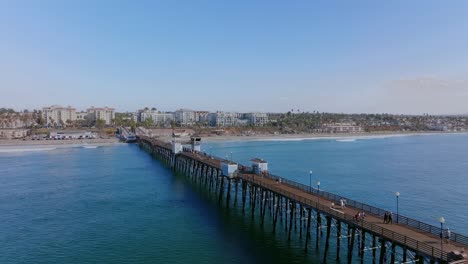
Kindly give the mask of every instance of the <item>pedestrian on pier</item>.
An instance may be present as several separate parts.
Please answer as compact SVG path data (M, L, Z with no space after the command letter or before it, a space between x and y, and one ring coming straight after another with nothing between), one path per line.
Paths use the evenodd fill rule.
M449 228L447 227L446 231L445 232L445 242L448 243L449 243L450 238L451 236L451 232Z
M388 214L389 213L385 212L384 217L384 224L387 224L388 222Z
M342 210L343 209L345 208L345 201L342 197L340 200L340 204Z
M354 220L357 222L360 216L360 212L357 212L354 217Z
M390 212L388 218L388 223L392 224L393 222L393 216L392 212Z

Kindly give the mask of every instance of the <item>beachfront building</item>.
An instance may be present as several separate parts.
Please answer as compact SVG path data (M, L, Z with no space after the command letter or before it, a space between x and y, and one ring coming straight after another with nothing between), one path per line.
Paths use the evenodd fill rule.
M100 108L92 107L87 109L87 115L89 120L94 122L97 120L104 120L106 125L111 125L113 120L115 117L115 110L114 108L104 107Z
M44 107L42 110L42 117L46 125L51 126L64 126L73 122L76 120L76 109L70 106L66 107L58 106L59 105L55 105L48 107Z
M193 125L195 122L195 113L193 110L185 109L180 109L175 111L175 120L181 125Z
M364 128L360 126L358 126L354 123L335 123L333 124L327 124L322 127L322 132L329 133L360 133L364 132Z
M239 119L240 121L241 114L240 114L236 112L226 112L218 111L214 113L210 113L208 116L210 126L219 127L224 127L235 126L239 124Z
M253 113L249 113L245 114L245 119L249 120L249 124L253 126L262 126L266 125L269 121L268 116L266 113L255 112Z
M30 135L31 130L29 129L0 129L0 139L21 139L26 137L29 135Z

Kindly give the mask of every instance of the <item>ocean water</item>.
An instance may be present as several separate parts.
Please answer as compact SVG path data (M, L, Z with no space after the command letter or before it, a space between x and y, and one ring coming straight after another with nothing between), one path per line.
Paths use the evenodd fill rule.
M0 263L180 263L314 263L314 256L307 256L292 244L288 244L259 229L258 224L238 213L225 209L210 197L198 191L180 175L176 176L136 145L125 145L112 147L84 148L45 148L41 150L13 149L0 153Z
M303 241L295 239L288 243L283 229L273 236L268 225L262 229L257 221L243 215L238 208L227 209L218 203L216 198L193 185L182 176L174 174L135 145L111 146L113 147L45 149L38 151L4 151L0 153L0 263L246 263L318 263L322 256L313 250L306 254L303 249ZM347 197L392 210L395 206L394 191L400 191L400 213L437 225L437 218L443 214L450 229L466 234L468 219L467 186L466 175L468 171L468 135L438 135L428 136L346 140L265 141L208 143L202 146L206 151L221 156L232 155L234 160L247 163L252 156L268 159L271 172L307 184L309 184L309 170L313 170L312 182L321 181L321 189L341 194ZM334 253L331 249L330 260Z

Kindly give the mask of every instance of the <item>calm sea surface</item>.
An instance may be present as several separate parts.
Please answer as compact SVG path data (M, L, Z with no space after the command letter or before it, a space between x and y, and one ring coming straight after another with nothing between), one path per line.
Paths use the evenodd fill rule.
M50 149L32 152L0 152L0 263L305 263L317 263L321 253L304 254L301 242L288 243L281 232L273 236L270 228L260 229L259 224L235 209L228 211L217 203L215 198L191 185L184 177L174 174L135 145L114 146L116 147ZM396 211L395 190L400 192L400 213L437 225L438 216L444 216L451 230L467 234L468 212L467 192L468 188L468 135L438 135L369 139L346 142L331 140L226 142L204 144L204 150L220 156L232 155L234 160L246 163L253 157L268 159L271 172L309 185L309 170L313 170L312 183L321 182L321 189L391 210Z

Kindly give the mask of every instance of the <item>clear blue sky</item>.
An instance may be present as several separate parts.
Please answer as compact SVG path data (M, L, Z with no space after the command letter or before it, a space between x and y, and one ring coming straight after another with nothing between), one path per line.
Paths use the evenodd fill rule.
M80 109L90 106L113 106L122 111L133 111L145 105L163 110L172 110L182 107L204 110L265 111L286 111L293 108L303 111L423 113L468 113L468 1L233 1L61 1L21 1L5 0L0 2L0 107L35 108L53 104L71 105Z

